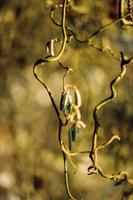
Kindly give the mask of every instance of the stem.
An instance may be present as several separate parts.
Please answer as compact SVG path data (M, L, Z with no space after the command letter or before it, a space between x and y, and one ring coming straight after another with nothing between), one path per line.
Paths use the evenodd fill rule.
M126 72L126 64L132 59L125 60L124 57L123 53L121 51L121 62L120 66L121 70L120 74L113 79L110 84L111 95L103 100L97 105L96 106L93 112L94 126L94 130L92 138L92 149L91 147L90 157L92 161L94 167L96 167L97 163L97 138L100 125L98 118L98 111L105 105L113 100L117 95L117 93L115 89L115 85L123 78Z
M68 195L71 200L76 200L73 196L70 191L69 183L68 170L68 165L67 156L65 152L63 151L62 146L63 142L62 141L62 136L61 138L62 134L62 125L63 127L62 122L60 119L59 123L58 136L58 140L62 151L64 163L64 175L65 185L66 191Z
M51 62L58 61L60 59L64 52L67 40L66 25L66 4L67 0L63 0L62 16L61 22L61 26L63 38L63 40L61 48L57 56L55 57L53 57L49 56L44 59L44 62Z

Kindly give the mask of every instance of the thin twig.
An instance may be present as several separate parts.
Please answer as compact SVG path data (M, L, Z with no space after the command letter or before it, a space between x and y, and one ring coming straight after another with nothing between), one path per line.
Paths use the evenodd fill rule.
M94 171L98 171L98 173L102 176L106 178L109 178L115 180L115 179L119 179L119 176L117 175L106 175L103 171L98 165L97 162L98 152L97 152L98 150L103 148L110 144L114 139L116 139L120 140L119 136L114 136L106 143L98 147L97 146L97 140L100 124L98 117L98 111L104 106L108 103L112 101L117 95L117 93L115 89L115 85L121 80L122 80L124 76L126 73L126 65L132 62L132 58L126 59L122 51L121 54L121 61L120 65L121 71L118 76L111 81L110 86L111 94L110 96L106 98L102 101L95 107L93 112L94 124L94 129L92 139L92 146L90 154L90 158L92 162L92 164L88 169L89 173L90 171L90 170L94 169Z
M104 144L101 145L97 147L97 151L98 150L102 149L109 145L115 140L120 140L120 137L117 135L113 135L115 136L112 136L110 140Z

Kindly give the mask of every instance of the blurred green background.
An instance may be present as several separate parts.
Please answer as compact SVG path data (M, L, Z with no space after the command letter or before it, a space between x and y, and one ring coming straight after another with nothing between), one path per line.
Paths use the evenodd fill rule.
M51 22L49 17L50 5L58 3L60 1L44 0L39 1L33 0L25 0L21 1L15 0L0 0L0 200L68 200L64 186L63 165L62 155L58 144L57 135L57 119L49 98L45 90L35 79L32 72L33 65L37 59L46 57L46 43L55 37L62 38L62 34L59 28ZM64 65L75 69L66 79L66 83L75 84L79 89L82 96L82 104L81 111L83 120L87 126L79 136L77 141L74 147L74 151L89 150L91 147L91 138L93 130L93 120L92 115L95 105L110 94L109 82L120 72L120 65L119 61L115 60L108 51L100 52L93 48L86 45L79 44L73 40L67 46L64 54L61 60ZM133 169L133 105L132 101L133 97L133 64L127 65L127 72L124 78L117 86L118 97L112 102L104 107L99 113L101 125L99 136L99 144L101 144L109 139L113 134L117 134L121 137L121 141L115 141L105 149L100 151L99 156L99 163L107 173L117 173L123 170L128 172L132 177ZM70 167L70 183L73 193L78 199L83 198L87 200L122 200L123 192L127 192L132 188L124 183L120 186L115 186L113 182L96 175L88 176L87 169L90 163L88 155L83 155L73 159L77 166L77 171L75 175ZM95 0L74 0L74 10L67 12L67 23L81 39L85 39L101 26L117 18L117 1L109 0ZM133 27L121 27L120 24L113 25L105 31L97 35L93 42L97 46L111 48L115 53L118 58L120 51L124 51L127 56L133 56ZM65 72L55 63L45 67L40 67L38 72L42 78L46 81L52 92L58 105L59 104L62 87L62 78ZM60 9L55 14L56 19L60 21ZM128 198L133 200L133 195Z

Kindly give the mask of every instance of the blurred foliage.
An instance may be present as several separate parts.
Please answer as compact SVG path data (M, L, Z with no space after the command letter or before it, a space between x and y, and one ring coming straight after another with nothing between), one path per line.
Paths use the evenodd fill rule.
M34 78L32 72L32 68L35 60L46 55L46 43L51 39L57 37L62 38L60 29L52 24L49 17L50 5L58 3L59 1L45 0L47 1L25 0L21 1L15 0L10 1L4 0L0 0L0 52L1 56L0 63L0 156L0 199L3 200L53 200L58 200L67 199L63 182L63 166L61 154L57 140L57 120L46 91L42 87ZM96 104L110 94L109 84L113 77L119 73L119 62L114 59L108 51L100 52L86 45L80 45L73 41L67 45L66 51L61 60L65 65L73 68L74 70L69 76L66 82L74 84L79 88L82 96L82 105L81 109L82 115L87 127L79 136L74 149L77 150L86 150L91 144L91 140L93 124L92 113ZM100 113L99 117L102 125L99 136L104 142L113 134L118 134L121 138L120 142L117 141L110 145L105 151L100 153L100 158L99 162L108 172L113 173L114 171L127 170L132 176L133 156L132 152L133 138L133 87L132 64L128 66L126 77L117 85L118 97L111 103L104 107ZM73 3L74 9L67 14L67 22L77 35L82 39L86 38L101 26L113 20L117 19L117 5L115 0L99 1L75 0ZM123 188L127 193L129 189L124 184L121 186L116 186L110 181L94 175L90 177L87 175L88 159L88 155L75 158L75 162L78 166L77 173L72 176L71 185L76 195L85 199L104 200L121 200ZM121 27L119 23L110 27L105 31L97 35L93 43L100 47L104 46L112 49L119 58L119 51L124 51L129 57L133 55L133 27ZM39 73L48 84L52 91L58 104L62 85L62 77L64 74L55 62L50 66L39 70ZM60 10L56 15L57 20L60 20ZM131 195L130 200L133 198Z

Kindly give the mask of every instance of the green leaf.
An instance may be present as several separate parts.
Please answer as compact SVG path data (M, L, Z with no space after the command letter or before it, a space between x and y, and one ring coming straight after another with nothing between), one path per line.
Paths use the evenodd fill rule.
M69 150L72 150L72 129L70 128L68 132L68 136L69 146Z
M60 106L60 110L64 112L62 113L66 116L68 116L68 114L70 114L72 110L72 99L68 91L63 91L61 95Z
M75 142L76 140L76 133L77 135L76 129L74 124L71 128L72 130L72 141Z
M65 99L66 93L66 91L63 91L61 95L60 106L60 110L63 111Z
M73 126L69 128L68 133L69 149L70 150L72 150L73 144L74 141L75 143L77 135L79 132L80 128L76 126L78 125L73 124L75 125L71 125Z
M67 115L70 114L72 109L72 105L69 101L69 99L67 103L64 107L63 112L63 113L65 116L69 116Z

